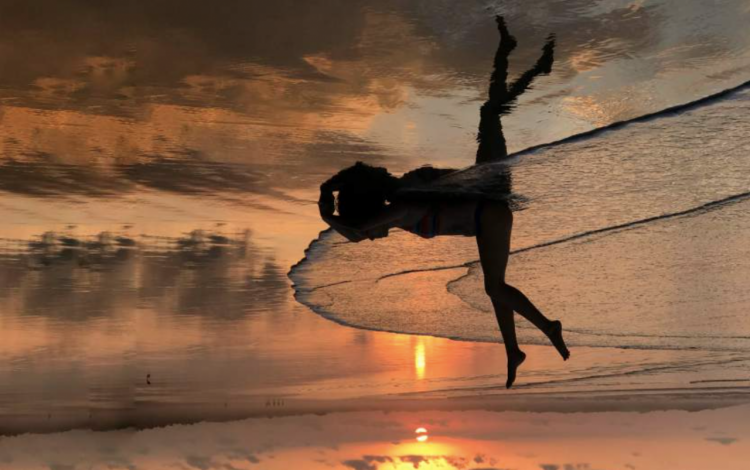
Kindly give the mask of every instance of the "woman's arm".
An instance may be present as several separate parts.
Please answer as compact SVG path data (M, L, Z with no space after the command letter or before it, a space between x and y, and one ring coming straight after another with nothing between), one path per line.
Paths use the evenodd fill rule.
M357 242L370 237L368 232L374 232L396 226L405 216L407 212L407 208L402 204L395 203L388 206L380 213L367 219L354 223L350 222L343 218L334 214L321 206L321 216L325 222L346 238L353 242Z
M405 205L401 203L393 203L389 205L382 211L376 215L362 221L360 221L355 225L359 230L366 231L375 230L385 228L390 228L399 225L399 222L407 215L407 209Z
M335 200L331 190L330 185L325 184L321 186L321 192L318 204L321 218L332 228L349 240L356 243L366 238L364 234L359 233L352 227L345 224L341 217L334 215L335 207Z
M389 228L397 225L399 221L405 217L408 211L404 204L396 203L391 204L385 207L383 211L369 218L355 222L349 221L339 216L334 215L335 209L335 199L332 193L340 188L335 176L321 185L320 190L320 195L318 203L320 214L322 219L338 232L351 241L357 242L369 237L367 232L385 228Z
M367 238L366 234L365 234L343 222L340 216L332 215L327 215L322 217L327 224L337 232L352 242L356 243Z

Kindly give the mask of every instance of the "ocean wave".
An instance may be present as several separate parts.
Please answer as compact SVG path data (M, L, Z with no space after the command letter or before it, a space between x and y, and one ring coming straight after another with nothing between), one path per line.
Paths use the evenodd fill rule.
M513 169L516 189L531 199L531 207L517 216L508 281L521 287L544 311L563 320L569 344L606 347L676 349L750 349L750 326L741 313L750 300L740 279L750 278L746 242L750 234L745 204L750 197L750 134L742 118L750 108L750 82L690 103L517 153ZM494 318L484 291L473 238L449 237L424 242L401 232L373 243L340 243L340 238L329 230L312 242L303 260L290 270L298 300L326 318L353 327L475 341L500 341ZM521 321L518 335L523 342L544 343L545 338ZM487 173L492 164L462 170L462 177L469 183Z

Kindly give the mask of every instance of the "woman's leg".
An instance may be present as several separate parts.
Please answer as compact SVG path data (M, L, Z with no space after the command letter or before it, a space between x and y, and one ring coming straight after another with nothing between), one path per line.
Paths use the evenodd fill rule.
M482 210L480 218L479 232L477 239L481 263L485 279L485 290L492 300L501 330L505 325L507 329L514 325L513 321L504 320L506 310L516 311L547 335L564 359L569 358L569 353L562 338L561 323L557 321L551 321L543 315L521 291L505 282L505 273L510 252L510 242L512 230L513 217L510 208L505 203L486 203ZM513 332L511 345L505 348L520 351ZM504 339L507 333L503 332Z
M477 241L481 264L485 279L485 285L497 285L504 284L506 269L509 255L512 220L512 214L503 212L492 203L485 203L478 215L480 219ZM489 295L494 308L498 324L505 346L507 358L507 376L506 387L510 388L515 379L517 369L525 359L525 354L520 350L517 340L512 307L506 302L501 301L499 296Z
M535 78L540 75L545 75L550 74L554 60L554 52L555 42L554 35L550 35L543 47L543 53L534 66L523 74L514 82L508 88L506 107L507 111L511 109L515 100L528 89Z
M499 327L502 336L506 351L507 361L507 373L506 388L510 388L515 381L517 368L524 362L526 355L520 349L517 341L513 310L507 305L497 301L491 298Z
M500 38L494 59L488 94L488 100L480 107L480 120L477 137L478 145L476 157L476 164L496 160L507 158L507 149L500 119L500 115L510 109L504 105L508 102L508 90L507 83L509 55L515 48L517 44L516 39L511 35L506 26L503 17L497 15L496 20Z

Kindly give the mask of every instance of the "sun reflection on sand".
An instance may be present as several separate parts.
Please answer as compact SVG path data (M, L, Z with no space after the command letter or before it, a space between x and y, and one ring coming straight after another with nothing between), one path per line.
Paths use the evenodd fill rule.
M708 468L735 470L745 469L750 442L745 418L749 410L746 406L700 411L665 411L645 413L602 412L598 413L500 413L484 411L421 412L417 413L389 412L338 413L241 420L232 422L179 425L143 430L132 429L107 432L77 431L44 436L25 434L0 440L0 461L11 462L14 469L59 468L113 468L156 469L179 468L288 470L302 468L308 470L338 469L345 470L469 470L509 468L520 470L558 469L669 469L702 470ZM429 441L421 442L412 439L416 431L429 429L433 435Z
M425 346L422 338L419 338L414 350L415 360L415 368L416 374L418 379L423 379L425 375L426 365Z

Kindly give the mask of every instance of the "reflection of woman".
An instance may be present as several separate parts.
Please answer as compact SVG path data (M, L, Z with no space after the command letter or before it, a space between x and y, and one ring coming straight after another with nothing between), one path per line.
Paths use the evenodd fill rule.
M564 359L570 357L562 336L562 324L545 317L522 292L505 282L505 273L509 256L513 218L511 207L514 203L509 172L499 168L490 184L492 191L478 195L430 193L429 188L439 186L454 170L427 167L418 169L396 178L385 169L359 163L340 172L322 185L319 205L322 218L333 228L352 242L386 237L390 228L400 228L425 238L443 235L476 236L485 282L485 289L492 302L505 345L508 358L507 388L513 384L517 369L525 359L525 354L520 350L516 337L513 311L517 312L545 333ZM537 75L549 73L552 67L554 42L552 38L548 40L537 63L510 86L506 85L508 57L517 43L507 30L502 18L498 16L497 21L501 38L495 58L488 100L481 108L478 140L477 163L507 158L505 142L498 118L510 111L516 98L526 90Z

